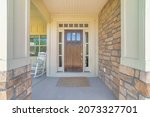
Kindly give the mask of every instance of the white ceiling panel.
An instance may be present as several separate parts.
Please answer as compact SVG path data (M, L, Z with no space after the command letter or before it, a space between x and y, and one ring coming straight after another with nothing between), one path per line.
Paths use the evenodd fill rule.
M43 0L44 3L49 11L49 13L54 14L97 14L108 0Z

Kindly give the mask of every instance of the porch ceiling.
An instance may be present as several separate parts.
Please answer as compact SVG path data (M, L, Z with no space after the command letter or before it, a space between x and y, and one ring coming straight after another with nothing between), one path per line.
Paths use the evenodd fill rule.
M102 8L108 0L43 0L44 3L49 11L50 14L97 14Z

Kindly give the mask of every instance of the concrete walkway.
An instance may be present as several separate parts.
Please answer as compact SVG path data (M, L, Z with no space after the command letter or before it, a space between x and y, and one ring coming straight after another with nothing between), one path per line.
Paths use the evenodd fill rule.
M59 79L60 78L51 78L43 76L38 78L33 78L32 93L32 99L35 100L115 100L115 98L110 90L102 83L100 79L96 78L87 78L89 79L90 87L57 87L56 85Z

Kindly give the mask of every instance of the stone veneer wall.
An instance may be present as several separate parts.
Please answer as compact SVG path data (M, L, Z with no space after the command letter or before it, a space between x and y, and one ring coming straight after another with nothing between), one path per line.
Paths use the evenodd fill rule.
M31 99L32 90L31 88L32 84L31 73L31 67L32 66L29 65L25 66L15 69L5 72L0 72L0 100L24 100Z
M109 0L106 4L102 10L99 14L99 19L98 17L99 23L99 75L100 77L105 83L113 92L116 97L118 98L119 96L119 79L118 75L119 73L120 55L121 46L120 41L121 33L120 10L120 0Z
M119 74L120 82L120 86L119 99L137 100L141 100L150 99L150 73L147 73L143 71L134 69L129 67L120 65L120 70L119 68L120 73Z
M126 66L120 65L121 49L121 14L120 0L109 0L99 14L98 20L99 20L99 70L99 76L105 83L113 93L115 95L117 99L128 99L126 100L133 99L149 99L150 97L150 73L146 73L142 71L131 68Z

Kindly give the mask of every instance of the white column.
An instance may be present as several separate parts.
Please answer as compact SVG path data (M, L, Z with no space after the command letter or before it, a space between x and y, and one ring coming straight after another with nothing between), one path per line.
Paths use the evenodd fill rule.
M124 65L137 69L148 72L150 71L150 25L150 11L150 0L121 0L121 30L122 34L121 39L121 64Z
M150 73L150 0L146 0L145 5L145 59L146 63L145 61L146 71L149 71Z
M0 3L0 15L1 13L0 18L0 71L4 70L5 68L6 70L6 62L5 62L7 58L7 47L6 49L7 45L7 1L5 0L1 0Z
M29 53L29 25L30 7L30 0L0 0L0 41L0 71L6 71L30 64Z

